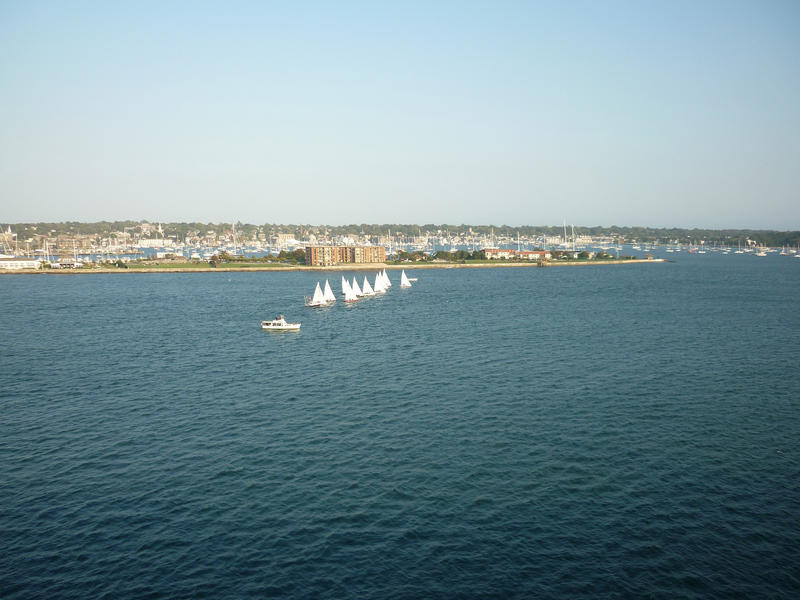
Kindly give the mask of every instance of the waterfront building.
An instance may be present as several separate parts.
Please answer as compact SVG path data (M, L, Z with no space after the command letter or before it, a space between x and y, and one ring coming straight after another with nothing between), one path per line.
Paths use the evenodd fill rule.
M536 251L523 250L519 251L516 251L516 256L521 259L534 260L547 260L551 258L551 253L548 251Z
M548 251L536 251L507 249L487 248L482 250L483 251L487 259L509 259L518 258L526 260L549 260L552 254Z
M483 250L487 260L488 259L509 259L514 258L515 254L515 249L506 249L488 248Z
M0 270L11 270L34 269L40 269L42 265L42 260L24 257L2 257L0 260Z
M332 266L332 265L353 263L357 264L366 263L381 263L386 261L386 249L382 246L308 246L305 248L306 262L307 265L316 266Z

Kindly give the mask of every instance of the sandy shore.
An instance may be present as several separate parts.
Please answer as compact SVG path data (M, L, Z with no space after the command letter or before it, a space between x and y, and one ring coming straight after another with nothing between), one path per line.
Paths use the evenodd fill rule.
M148 273L166 273L181 274L219 272L283 272L306 271L354 271L384 269L390 270L485 268L539 268L539 263L497 263L468 264L458 263L411 263L399 265L392 265L381 263L339 265L322 267L298 265L294 266L235 267L159 268L112 268L47 270L14 270L0 271L0 275L26 274L41 275L121 274ZM631 260L569 261L551 261L544 264L546 268L556 267L581 266L618 265L646 263L665 263L667 259L629 259Z

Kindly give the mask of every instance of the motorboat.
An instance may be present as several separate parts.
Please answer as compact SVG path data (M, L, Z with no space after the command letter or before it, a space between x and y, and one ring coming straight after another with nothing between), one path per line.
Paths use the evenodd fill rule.
M261 327L263 330L278 331L300 331L301 323L288 323L285 319L283 314L272 320L266 320L261 322Z

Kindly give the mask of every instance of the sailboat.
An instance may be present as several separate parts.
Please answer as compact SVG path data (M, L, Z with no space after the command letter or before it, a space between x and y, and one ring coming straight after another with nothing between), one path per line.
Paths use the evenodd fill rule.
M357 282L355 277L354 275L353 280L353 281L351 285L351 288L356 297L360 297L364 295Z
M411 283L403 270L401 274L401 288L409 288L411 287Z
M344 303L350 303L357 302L360 298L356 295L354 291L350 285L347 281L343 279L343 285Z
M325 299L319 283L318 281L316 287L313 298L306 297L305 305L311 307L322 307L328 305Z
M326 278L326 281L323 296L326 303L331 304L336 302L336 298L332 291L328 280Z
M385 267L382 272L382 279L384 283L385 288L387 289L392 286L392 284L387 275L386 272Z
M365 274L362 289L362 296L374 296L375 293L368 280Z
M387 288L382 278L380 270L375 276L375 282L373 287L376 294L381 294L386 292Z

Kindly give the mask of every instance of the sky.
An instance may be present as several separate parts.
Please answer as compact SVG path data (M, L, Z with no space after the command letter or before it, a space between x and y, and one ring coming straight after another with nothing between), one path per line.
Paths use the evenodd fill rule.
M0 222L118 220L333 224L356 223L416 223L621 226L800 229L800 1L687 1L427 2L176 2L49 2L0 0Z

